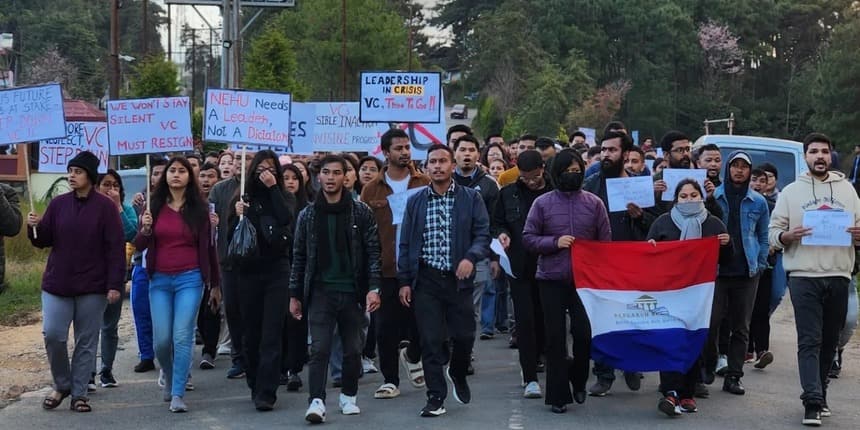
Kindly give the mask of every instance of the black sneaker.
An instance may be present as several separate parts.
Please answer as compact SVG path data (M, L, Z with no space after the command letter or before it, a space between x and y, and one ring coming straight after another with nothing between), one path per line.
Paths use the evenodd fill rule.
M134 368L134 373L143 373L155 370L154 360L150 359L146 359L140 361Z
M479 339L481 340L489 340L494 338L494 333L489 333L485 332L480 334Z
M199 368L203 370L210 370L215 368L215 359L212 355L208 354L203 354L201 360L199 364Z
M434 399L428 399L427 403L420 413L420 417L437 417L447 413L443 405L442 401Z
M468 376L473 376L475 372L474 367L471 363L467 365L466 375Z
M736 376L727 376L724 381L722 390L732 394L739 395L745 395L745 389L741 383L740 378Z
M698 398L705 399L709 398L710 394L709 390L705 384L701 383L697 383L695 386L694 395L694 397Z
M110 388L117 387L118 384L115 378L112 374L112 371L108 369L104 369L99 373L100 384L102 388Z
M641 380L643 377L641 373L637 372L624 372L624 376L625 382L629 389L633 391L638 391L641 387Z
M821 406L816 404L810 404L805 406L805 413L801 424L808 426L821 426L822 422L821 417Z
M87 392L90 393L95 393L97 390L97 386L95 383L95 378L96 374L94 373L93 373L87 385Z
M239 379L244 378L246 374L244 369L240 365L234 364L228 371L226 375L228 379Z
M342 386L342 378L333 378L332 383L332 387L335 388L341 388Z
M456 400L462 404L466 404L470 403L471 399L471 392L465 377L459 378L454 378L451 374L449 366L446 370L446 376L448 380L452 386L453 390L453 395Z
M821 417L830 417L832 416L832 412L826 402L823 402L821 406Z
M298 374L290 373L287 383L287 391L294 392L298 391L302 388L303 384L302 380Z

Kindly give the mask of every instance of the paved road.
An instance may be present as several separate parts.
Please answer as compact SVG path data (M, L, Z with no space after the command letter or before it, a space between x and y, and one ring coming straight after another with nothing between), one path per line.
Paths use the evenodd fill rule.
M449 399L447 416L431 419L417 417L425 398L424 393L407 386L399 399L374 400L371 393L381 383L379 374L365 376L360 383L359 406L364 410L360 416L341 416L336 407L337 390L328 390L330 408L326 428L369 428L383 424L390 429L549 429L577 426L608 429L694 428L699 429L754 429L799 428L802 412L794 351L795 338L790 307L785 302L774 318L773 349L776 355L776 362L765 371L750 370L744 380L749 394L741 397L720 392L718 383L711 387L712 399L699 401L700 413L670 419L659 413L655 406L658 399L656 374L647 374L640 392L628 392L621 377L607 398L591 398L583 405L572 405L566 415L552 415L542 401L522 399L515 351L509 350L505 338L478 342L476 375L469 380L473 391L473 403L464 407ZM133 341L118 356L116 375L121 387L100 390L92 396L93 414L76 414L68 411L68 401L55 411L42 411L40 402L46 390L27 394L21 400L0 411L0 429L89 429L102 428L115 430L164 429L251 429L304 425L307 390L296 393L281 392L275 411L265 413L255 412L244 382L224 379L227 360L220 359L215 370L206 371L194 370L194 380L197 390L186 395L190 413L171 414L160 400L155 371L143 375L131 373L136 351ZM860 429L860 343L855 340L846 352L847 367L842 378L832 383L830 402L834 415L824 422L828 428Z

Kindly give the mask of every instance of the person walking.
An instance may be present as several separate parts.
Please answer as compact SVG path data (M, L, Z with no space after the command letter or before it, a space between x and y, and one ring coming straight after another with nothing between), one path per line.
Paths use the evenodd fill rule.
M168 162L165 172L153 193L151 208L146 210L141 219L141 228L134 241L138 250L147 250L146 266L150 279L150 294L155 352L164 373L165 382L163 399L170 402L170 412L186 412L188 408L184 400L192 353L196 316L205 288L208 288L213 307L217 307L221 295L216 250L213 242L208 207L201 194L190 164L184 157L175 157Z
M102 364L98 372L101 387L106 388L118 387L118 383L112 371L119 341L118 326L121 315L123 294L120 294L120 300L107 304L103 317L100 335L100 343ZM138 223L137 214L131 206L125 203L125 192L120 175L114 169L108 169L107 173L99 176L96 189L102 194L108 197L115 205L119 212L123 227L123 242L132 242L137 232Z
M731 257L732 249L730 238L725 225L720 219L709 214L704 204L704 194L699 183L691 179L686 179L679 182L675 190L672 208L669 213L663 214L653 222L646 238L652 245L657 246L657 242L666 241L690 240L716 236L720 242L720 263ZM698 411L694 396L702 369L702 361L700 357L686 373L664 371L660 373L660 389L664 396L658 403L658 410L670 416L679 416L683 412L692 413ZM692 267L691 270L702 270L697 267Z
M794 312L798 346L797 358L801 384L803 391L801 398L804 408L803 425L820 426L822 416L830 416L831 412L827 403L827 378L838 344L840 332L846 320L849 285L855 263L855 247L860 243L860 200L853 186L842 173L830 170L833 145L827 135L812 133L803 140L805 159L809 170L783 189L780 193L769 224L769 241L772 246L784 249L784 266L789 275L789 291ZM805 239L825 226L811 225L805 219L813 210L822 215L838 212L847 213L850 223L846 231L830 230L825 232L831 235L850 235L849 244L845 246L824 246L805 244Z
M125 253L122 223L115 203L95 190L98 174L99 158L89 151L82 151L68 163L68 181L71 191L53 199L42 217L31 211L28 216L28 236L34 247L51 249L42 280L42 296L43 334L53 382L53 390L42 402L43 409L54 409L62 403L63 399L71 395L71 410L78 412L92 412L87 395L87 385L93 370L100 327L107 302L114 303L120 300L125 281ZM75 338L71 363L69 359L67 344L69 329L73 324Z
M435 417L447 413L443 403L447 396L446 376L453 387L454 398L464 405L471 402L471 391L467 381L467 372L470 365L470 353L475 339L476 325L472 299L475 286L476 264L488 258L490 252L489 215L478 191L469 187L460 185L454 181L454 151L446 145L434 144L428 149L426 167L432 183L409 198L406 205L399 242L398 277L400 302L407 307L414 307L421 342L422 358L427 389L427 403L421 411L421 417ZM443 372L444 363L450 364ZM451 351L447 346L450 338Z
M523 243L526 250L538 256L536 277L539 287L544 316L546 351L546 389L545 404L550 405L553 413L564 413L571 402L584 403L586 396L585 385L588 378L591 337L591 327L584 307L574 287L572 276L570 249L576 239L610 241L612 236L607 211L600 198L581 189L585 170L585 163L577 152L566 148L556 156L550 170L550 176L556 189L537 198L528 214L523 232ZM565 331L568 314L571 320L571 333L573 337L573 362L568 362L567 336Z
M335 325L342 341L343 358L342 367L342 385L339 403L343 415L359 414L360 410L356 403L359 377L361 372L362 330L365 326L365 311L373 313L380 306L380 249L376 222L369 207L353 199L350 192L344 187L348 162L343 157L331 155L322 159L320 174L321 192L314 202L299 214L293 248L292 271L289 278L290 298L290 312L298 321L307 316L311 340L309 366L309 405L304 418L311 423L323 423L326 418L326 379Z
M22 223L22 217L18 195L16 191L10 186L4 183L0 183L0 295L4 292L8 286L5 280L5 254L4 237L15 237L20 231Z
M240 217L247 216L257 233L257 255L234 262L239 268L239 281L244 287L239 299L245 332L243 343L246 360L246 379L255 406L258 411L271 411L276 401L282 362L282 333L287 312L289 293L283 282L289 275L296 202L295 197L286 191L283 184L283 173L275 153L269 149L257 152L251 163L250 174L244 192L245 201L236 202L236 212ZM291 347L300 348L305 347L305 341ZM230 231L235 231L235 225Z

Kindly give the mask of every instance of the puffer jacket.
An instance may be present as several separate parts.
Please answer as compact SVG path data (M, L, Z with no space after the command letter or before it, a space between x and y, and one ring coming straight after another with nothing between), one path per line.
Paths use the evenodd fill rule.
M353 201L349 220L350 230L351 263L354 271L356 297L360 305L364 307L367 292L380 289L381 263L381 256L378 229L372 210L362 202ZM315 205L310 205L301 211L298 217L293 248L292 269L289 280L290 297L300 299L306 309L308 307L315 278L320 264L326 264L318 261L318 240L315 225L317 215Z
M537 198L528 214L523 233L523 242L526 250L539 255L536 279L541 280L567 281L572 279L572 273L570 249L559 249L557 245L559 238L564 235L570 235L577 239L603 241L611 241L611 230L606 209L602 201L596 196L586 191L563 192L556 190Z

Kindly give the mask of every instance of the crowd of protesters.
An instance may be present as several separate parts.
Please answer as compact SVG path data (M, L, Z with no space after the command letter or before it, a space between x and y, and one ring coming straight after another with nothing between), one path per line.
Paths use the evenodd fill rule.
M472 396L467 377L475 373L475 342L507 334L510 347L518 350L523 398L543 398L550 411L563 414L569 405L611 392L617 369L591 359L591 325L572 276L570 250L576 240L661 242L717 237L720 249L708 340L688 372L661 372L657 410L672 417L698 411L697 399L706 399L718 375L726 392L744 396L744 366L764 369L777 359L769 347L770 317L788 289L794 310L805 425L819 425L830 413L826 388L843 368L842 353L857 323L855 248L805 246L804 211L837 210L851 213L855 223L847 230L860 245L860 199L855 189L858 162L849 178L832 165L833 144L827 136L813 132L802 143L808 171L779 191L777 169L770 163L755 164L747 151L724 153L713 143L696 147L685 134L670 130L656 145L651 137L636 146L622 123L611 122L596 143L586 142L585 133L573 132L569 143L529 134L507 141L495 133L481 140L467 126L450 127L444 143L435 143L423 154L414 153L407 133L395 128L380 136L382 159L354 154L280 155L270 151L175 155L169 159L153 158L149 179L151 191L135 193L128 206L121 176L113 170L98 175L99 159L85 151L68 163L69 193L53 198L44 214L27 215L26 229L33 246L51 249L42 283L44 339L54 387L42 407L54 410L69 396L74 412L91 412L88 392L120 385L113 374L118 340L117 328L130 264L130 295L139 359L134 372L159 371L159 384L171 412L187 412L195 343L202 345L198 369L212 371L219 356L230 356L226 378L246 380L255 409L270 412L275 406L279 384L294 392L307 385L309 423L326 421L326 386L340 387L338 406L343 415L358 415L358 379L365 373L381 372L383 381L372 397L388 400L400 396L401 378L427 393L421 417L442 416L449 391L457 402L468 405ZM609 212L607 179L652 175L657 205L646 209L630 202L625 210ZM16 235L22 223L15 191L0 183L0 236ZM662 171L666 169L707 169L704 184L688 178L669 190ZM497 238L512 263L507 274L489 244ZM625 386L636 392L646 374L624 371ZM74 350L70 359L67 348L69 327L74 327ZM399 209L390 197L410 196ZM234 250L244 241L251 249L243 254ZM127 260L126 243L135 249ZM587 388L590 371L597 377ZM0 289L5 285L0 263Z

